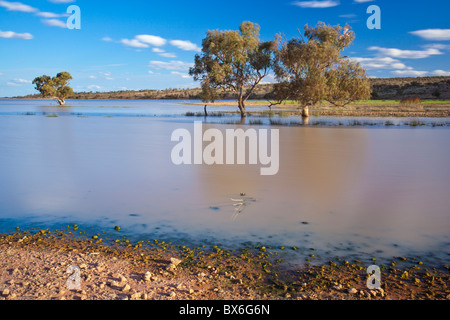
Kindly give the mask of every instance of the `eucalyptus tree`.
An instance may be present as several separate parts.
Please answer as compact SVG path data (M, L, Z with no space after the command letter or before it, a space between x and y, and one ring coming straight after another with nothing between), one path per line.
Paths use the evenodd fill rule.
M351 45L355 37L349 26L330 26L320 22L316 27L304 26L304 36L299 32L301 36L289 40L277 35L277 45L274 71L278 82L275 86L274 94L279 101L291 99L299 102L302 108L302 117L309 117L309 106L325 100L337 103L351 101L367 97L367 91L370 97L370 85L363 69L356 63L349 61L347 57L341 56L344 49Z
M239 31L233 30L222 31L216 30L209 30L202 42L202 53L196 55L194 66L190 68L189 73L196 81L200 81L204 92L217 92L218 89L224 92L235 92L239 109L242 118L246 117L246 112L245 103L254 91L257 86L269 73L272 67L275 47L275 41L260 42L259 35L260 28L258 24L250 22L243 22L240 26Z
M73 95L74 94L73 90L69 85L70 80L72 80L72 76L67 72L60 72L54 77L50 77L46 75L41 76L34 79L32 83L36 85L35 89L39 91L44 98L55 98L61 106L65 104L65 99Z

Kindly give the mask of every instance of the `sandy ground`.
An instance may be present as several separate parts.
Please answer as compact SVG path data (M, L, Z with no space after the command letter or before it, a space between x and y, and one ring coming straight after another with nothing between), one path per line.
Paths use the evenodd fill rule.
M162 242L150 247L142 247L138 245L104 245L90 239L79 239L63 233L42 233L19 232L0 236L0 300L9 300L281 300L326 300L330 299L349 300L360 299L393 300L414 299L450 299L448 270L425 270L416 266L398 270L392 267L388 275L384 276L381 290L368 290L365 286L365 273L362 267L345 261L342 266L318 266L289 270L271 265L270 255L260 251L231 254L219 248L211 251L197 251L186 248L174 248Z

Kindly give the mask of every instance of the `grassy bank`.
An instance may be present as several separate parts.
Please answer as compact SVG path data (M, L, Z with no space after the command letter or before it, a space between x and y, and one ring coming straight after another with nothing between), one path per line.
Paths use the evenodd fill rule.
M450 100L433 100L423 101L417 105L403 105L397 100L367 100L355 102L344 107L336 107L326 102L310 107L310 115L315 116L341 116L364 117L450 117ZM276 105L269 108L270 102L262 100L252 100L247 102L247 110L253 114L268 115L301 116L301 111L297 102L293 101L286 101L279 105ZM219 101L217 102L208 104L211 110L217 111L222 106L237 106L236 101ZM182 103L189 105L204 105L204 103ZM254 110L254 108L263 108L266 107L266 110Z

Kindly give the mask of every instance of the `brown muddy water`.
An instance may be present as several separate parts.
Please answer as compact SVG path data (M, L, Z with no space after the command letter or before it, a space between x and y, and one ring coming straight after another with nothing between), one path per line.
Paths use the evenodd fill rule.
M11 101L0 116L0 232L12 232L17 225L25 229L29 227L61 226L75 223L98 230L112 230L115 225L121 226L121 234L136 239L164 238L174 241L209 245L213 243L232 248L244 245L284 246L292 262L303 262L315 248L313 261L326 261L331 257L371 259L388 259L394 256L418 256L435 264L448 263L450 250L450 147L450 130L446 128L289 127L257 125L203 124L204 129L215 128L223 132L229 128L279 129L279 172L272 176L260 176L261 165L173 165L170 152L177 143L170 140L173 130L183 128L193 132L193 119L179 115L172 118L125 116L88 116L75 115L51 117L38 113L27 115L22 113L48 109L41 106L23 106L20 113L11 113Z

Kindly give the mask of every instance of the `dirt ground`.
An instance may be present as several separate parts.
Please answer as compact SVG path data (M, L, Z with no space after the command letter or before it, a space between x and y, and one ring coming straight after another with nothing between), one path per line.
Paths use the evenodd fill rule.
M418 263L409 264L409 268L399 268L393 263L388 270L383 270L382 287L377 290L367 290L365 269L358 264L345 261L328 265L303 267L289 270L276 263L269 253L260 249L232 252L216 247L211 250L203 250L172 246L162 241L145 246L141 243L104 245L100 240L81 239L62 232L41 231L36 233L20 232L0 235L0 300L327 300L331 299L346 300L364 299L381 300L431 299L450 300L448 265L443 268L424 268Z

